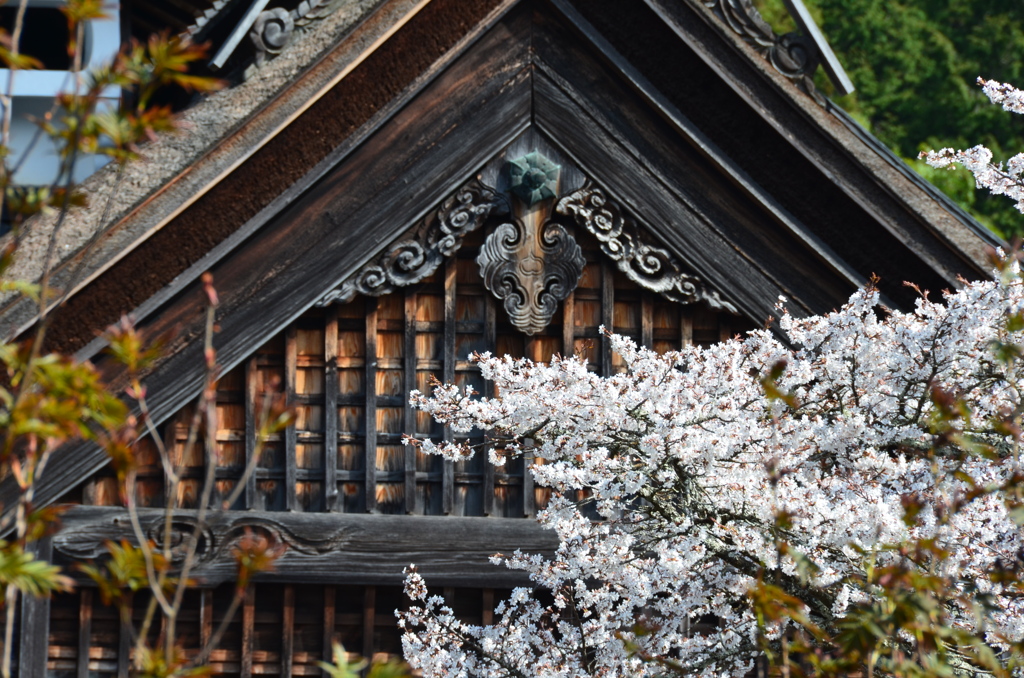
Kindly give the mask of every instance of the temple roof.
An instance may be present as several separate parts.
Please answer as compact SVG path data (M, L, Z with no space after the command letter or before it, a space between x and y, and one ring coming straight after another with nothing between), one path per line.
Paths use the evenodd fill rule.
M201 388L203 315L199 275L212 270L220 295L218 350L226 369L238 363L287 323L357 278L446 202L531 143L545 145L573 166L583 186L599 189L650 244L727 307L761 325L784 294L795 315L828 312L876 274L887 304L909 308L915 299L905 280L934 292L986 274L986 250L999 241L816 91L810 78L816 61L798 36L775 36L746 0L648 0L632 3L609 0L347 0L322 16L275 58L269 51L244 83L206 98L183 113L184 132L154 141L122 176L107 168L85 183L93 204L69 218L57 238L60 259L52 280L68 292L48 335L49 348L95 360L115 386L124 375L101 356L97 333L127 313L149 332L175 331L167 354L146 378L157 422L178 409ZM83 443L61 451L63 461L36 493L46 502L104 462L101 452ZM23 237L18 277L37 278L53 219L35 221ZM33 305L10 299L0 313L6 326L23 332L33 325ZM13 507L11 479L0 485L0 503Z

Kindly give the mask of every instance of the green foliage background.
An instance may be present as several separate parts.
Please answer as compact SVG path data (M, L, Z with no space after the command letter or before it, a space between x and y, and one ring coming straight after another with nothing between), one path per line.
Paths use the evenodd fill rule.
M990 104L976 83L978 76L1024 87L1024 3L1020 0L804 0L858 90L850 96L832 98L901 157L985 224L1007 238L1024 237L1024 222L1009 200L977 190L967 170L934 170L915 158L920 150L945 147L966 148L979 144L989 146L999 161L1024 150L1024 116L1014 115ZM753 0L765 18L780 35L796 28L782 0ZM833 89L820 68L816 78L820 88L831 95Z

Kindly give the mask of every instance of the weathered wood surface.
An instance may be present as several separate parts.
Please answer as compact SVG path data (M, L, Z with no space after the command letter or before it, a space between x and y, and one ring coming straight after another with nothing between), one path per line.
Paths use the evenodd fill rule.
M46 675L50 612L50 598L46 596L38 598L32 595L20 594L20 626L18 654L18 675L26 678ZM50 560L52 556L52 539L44 538L34 544L33 550L37 560Z
M569 151L603 189L628 207L697 274L758 322L770 315L778 295L783 293L807 312L827 312L854 290L857 284L794 234L720 163L732 164L726 157L711 158L693 132L672 124L638 92L588 44L574 39L567 25L546 15L540 15L533 39L538 72L535 78L535 123ZM602 81L602 88L592 87L594 81Z
M215 339L220 364L229 370L303 312L454 189L521 132L529 123L531 100L529 14L513 11L420 93L415 109L403 108L378 129L372 137L346 157L343 165L328 175L212 271L221 301L217 318L222 332ZM146 379L153 420L162 422L198 393L202 384L203 299L197 283L184 290L144 326L156 334L171 330L175 339L167 346L168 355ZM90 443L75 443L62 450L36 488L36 501L42 506L104 465L104 455ZM15 507L19 491L11 476L0 482L0 505ZM121 370L108 366L107 376L117 385Z
M780 86L769 77L755 55L738 50L732 39L721 37L730 30L696 3L650 0L626 6L613 0L571 1L572 6L640 72L745 171L861 273L874 262L876 270L897 289L907 277L935 289L955 283L955 275L984 276L979 260L970 261L961 245L952 242L929 221L949 221L956 218L929 195L930 206L914 201L925 192L885 166L890 160L852 142L849 134L817 103L799 91ZM974 252L983 235L974 235L966 224L960 224L961 235L972 239ZM905 198L893 192L896 185L909 191Z
M264 536L271 545L285 548L272 573L258 576L256 580L272 580L276 582L371 585L391 585L401 583L403 568L415 563L429 583L444 586L489 587L511 587L530 583L523 573L490 564L489 557L496 553L512 554L517 548L527 553L552 553L558 544L553 533L532 520L320 513L248 512L212 512L201 535L192 576L205 588L236 579L236 568L233 551L238 541L248 534ZM137 542L125 508L76 506L64 513L62 530L52 539L55 562L65 564L103 558L105 540ZM165 512L159 509L141 509L139 519L148 538L161 537ZM184 538L194 532L196 511L178 510L173 522L176 537Z

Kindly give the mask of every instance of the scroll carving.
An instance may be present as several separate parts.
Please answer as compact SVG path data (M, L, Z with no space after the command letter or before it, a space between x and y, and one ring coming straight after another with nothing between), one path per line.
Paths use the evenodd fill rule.
M586 262L579 245L560 224L549 221L538 229L532 228L532 223L518 220L500 225L486 240L477 259L485 285L503 304L512 324L528 335L536 334L547 326L558 309L560 302L567 298L578 284Z
M780 36L776 34L754 6L751 0L705 0L704 4L726 23L728 27L769 60L775 69L787 77L798 82L803 88L813 90L813 84L810 80L819 63L820 58L816 47L811 40L797 33L790 33Z
M379 296L392 292L397 288L413 284L432 274L444 260L458 250L465 235L479 228L493 211L505 207L502 199L495 191L474 179L445 200L436 210L423 219L411 234L388 249L319 300L316 305L321 307L336 303L348 302L357 295Z
M250 39L256 48L255 69L261 66L270 58L278 54L302 35L312 29L313 25L338 9L346 0L303 0L294 9L274 8L261 12L257 17L249 33ZM246 73L247 77L253 74L254 68L250 67Z
M736 313L737 309L713 290L709 288L696 276L684 272L682 265L670 252L648 241L636 225L614 201L608 199L600 188L589 184L563 198L557 203L556 212L572 218L577 225L585 228L597 238L605 255L615 261L618 267L632 281L673 301L686 304L701 301L714 308Z

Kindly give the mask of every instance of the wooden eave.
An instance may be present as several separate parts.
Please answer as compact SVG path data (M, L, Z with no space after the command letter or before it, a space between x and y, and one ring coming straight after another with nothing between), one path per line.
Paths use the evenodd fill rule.
M216 341L220 363L230 370L384 248L531 126L631 211L678 258L755 322L761 323L784 293L796 313L827 313L874 272L883 275L883 291L898 304L910 303L901 283L906 276L932 289L955 285L956 275L981 276L977 261L926 225L866 168L794 104L800 92L779 93L784 87L710 26L708 13L684 3L630 3L629 15L613 0L422 0L310 98L305 76L267 108L267 114L283 115L277 127L260 122L264 141L178 200L158 196L139 209L170 209L165 218L130 252L93 277L54 316L51 347L93 359L116 388L125 376L100 354L93 333L130 311L149 333L174 332L166 354L146 378L153 419L159 424L196 396L203 381L203 300L196 277L212 270L221 300ZM102 451L80 442L60 450L35 492L38 505L51 502L106 463ZM818 222L820 195L805 200L766 159L739 154L734 136L751 133L763 134L763 145L792 165L796 178L837 203L836 225ZM690 84L673 82L665 57L678 54L712 106L731 107L708 114L691 95ZM13 508L18 490L10 477L0 483L0 503ZM358 32L335 50L350 55L359 43ZM192 249L176 256L176 243Z

